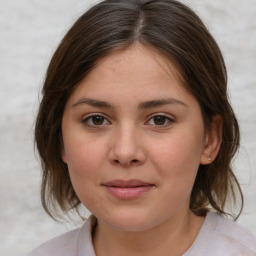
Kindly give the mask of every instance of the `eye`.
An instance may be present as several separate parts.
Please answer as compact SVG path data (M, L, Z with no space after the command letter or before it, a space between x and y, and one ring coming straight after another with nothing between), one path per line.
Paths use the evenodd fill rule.
M147 121L147 124L157 126L166 126L171 123L175 121L171 118L164 115L156 115L152 117Z
M87 117L82 121L85 125L93 127L97 126L101 126L110 124L110 122L104 117L100 115L91 115Z

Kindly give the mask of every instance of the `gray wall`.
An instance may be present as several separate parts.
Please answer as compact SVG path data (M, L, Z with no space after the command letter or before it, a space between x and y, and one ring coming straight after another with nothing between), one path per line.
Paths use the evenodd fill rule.
M91 4L96 1L62 0L22 0L12 0L8 1L0 0L0 121L0 234L0 254L11 256L23 255L37 245L42 242L73 227L71 224L59 224L52 221L43 211L40 204L40 169L33 150L33 124L38 102L40 88L42 84L46 67L53 52L59 41L73 21ZM219 43L225 57L229 73L229 83L231 99L240 121L242 133L242 146L235 162L236 170L245 194L245 206L244 213L238 221L256 235L256 170L256 48L256 0L186 0L192 7L197 10Z

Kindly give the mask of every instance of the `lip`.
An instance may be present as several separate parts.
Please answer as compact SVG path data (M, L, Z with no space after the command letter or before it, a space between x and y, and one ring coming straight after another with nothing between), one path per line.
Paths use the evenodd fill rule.
M132 179L130 180L123 180L117 179L119 180L113 180L102 184L110 194L118 199L125 200L132 200L138 198L144 194L148 192L155 187L155 185L150 183L139 180Z

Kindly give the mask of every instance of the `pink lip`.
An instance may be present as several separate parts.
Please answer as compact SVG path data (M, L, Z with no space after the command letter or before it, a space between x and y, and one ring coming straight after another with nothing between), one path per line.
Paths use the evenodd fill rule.
M138 180L114 180L103 184L103 185L111 195L119 199L126 200L130 200L135 199L139 197L143 194L151 190L154 186L154 184L152 184Z

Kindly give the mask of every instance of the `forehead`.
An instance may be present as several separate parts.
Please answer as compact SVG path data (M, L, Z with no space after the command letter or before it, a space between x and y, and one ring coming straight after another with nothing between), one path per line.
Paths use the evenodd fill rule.
M92 99L96 97L101 100L108 101L121 101L128 98L133 100L128 103L132 104L136 101L145 101L160 98L162 99L171 97L173 98L188 97L192 97L186 90L183 84L181 75L176 65L152 47L146 47L140 44L136 44L126 49L115 51L98 62L92 71L88 73L78 85L71 95L70 99L72 102L79 100L79 97L88 97Z
M98 67L100 66L102 72L106 67L105 71L109 72L110 70L114 73L120 73L122 72L127 74L131 73L135 73L143 75L146 79L148 77L150 72L151 79L152 77L161 75L165 77L171 76L176 78L182 85L183 79L178 67L173 61L158 50L151 46L145 45L138 43L134 44L124 49L116 50L106 57L102 59L98 62L96 66L97 72L101 71Z

